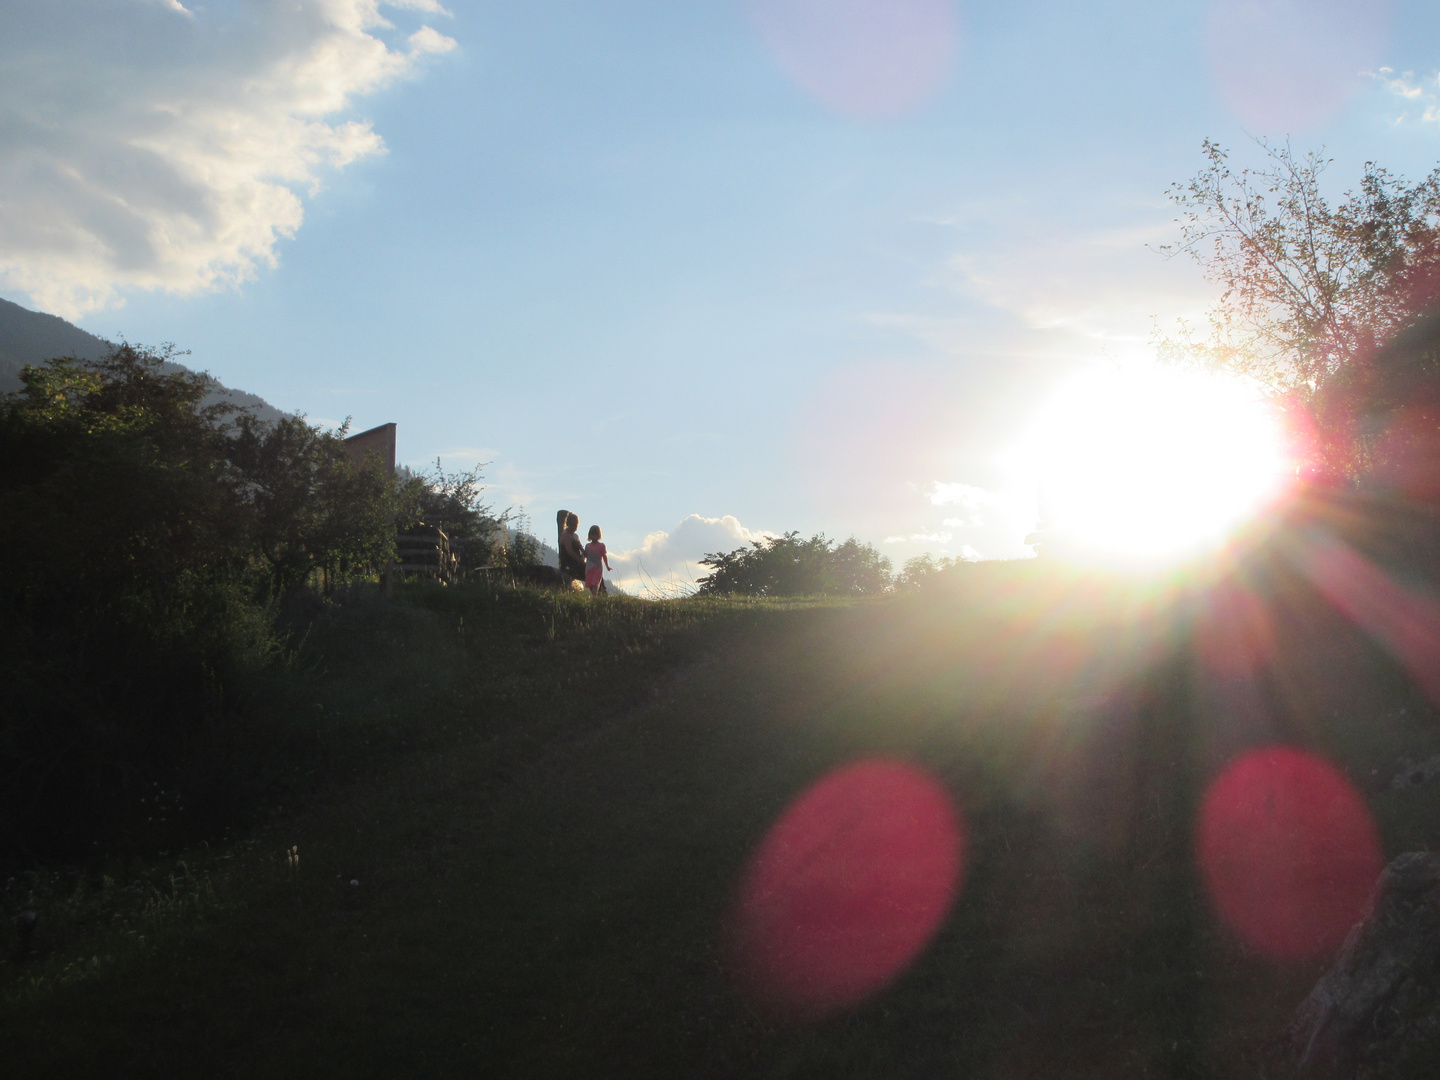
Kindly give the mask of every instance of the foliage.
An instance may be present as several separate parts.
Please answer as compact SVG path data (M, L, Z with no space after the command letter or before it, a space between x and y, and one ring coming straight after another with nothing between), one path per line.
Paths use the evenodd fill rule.
M928 552L920 556L907 560L901 573L896 576L894 586L897 591L903 592L923 590L945 577L953 576L960 568L970 566L970 562L960 556L941 557L937 559Z
M268 424L242 412L225 449L233 472L242 513L241 539L250 552L262 558L268 570L276 594L303 584L316 569L326 572L327 582L340 574L373 567L393 557L397 507L387 466L373 454L357 467L343 446L348 424L328 433L294 416Z
M508 511L494 521L489 558L491 565L512 570L539 565L541 561L541 543L530 531L529 517L522 512L512 514Z
M1299 157L1288 147L1259 143L1269 160L1262 169L1232 169L1227 152L1209 139L1202 145L1208 164L1191 181L1171 187L1169 196L1182 210L1182 241L1161 250L1189 253L1223 292L1211 314L1208 338L1198 339L1188 327L1161 345L1169 356L1220 367L1255 377L1309 413L1322 438L1325 463L1331 471L1354 475L1364 464L1357 438L1362 416L1393 372L1376 368L1386 357L1385 346L1440 298L1440 168L1413 185L1373 163L1366 163L1359 187L1331 205L1321 183L1329 161L1312 152Z
M501 542L494 547L492 563L513 570L540 565L542 560L540 540L530 531L530 522L527 515L521 513L512 518L506 517L501 520Z
M199 405L212 383L204 376L159 370L169 353L152 354L126 346L96 366L66 359L23 371L23 390L0 403L0 517L9 553L4 570L7 587L24 593L44 583L84 594L122 576L162 589L185 567L223 561L238 502L225 480L224 437L217 424L227 407Z
M727 553L708 553L699 561L712 572L698 581L700 594L734 594L771 597L812 595L871 596L886 592L891 586L891 563L871 545L858 543L853 537L837 544L819 533L806 540L793 531L780 536L757 541Z
M8 554L0 570L0 741L0 860L77 853L77 845L142 844L156 839L154 816L138 800L158 782L195 812L223 815L237 764L229 748L238 730L244 681L280 654L272 612L279 592L305 581L312 570L385 557L393 540L394 490L378 463L355 469L345 455L341 435L325 435L296 418L268 428L231 406L203 404L214 383L205 375L162 368L173 352L125 345L94 365L63 358L23 370L21 391L0 400L0 540ZM184 792L170 781L187 776Z
M464 472L446 473L438 457L432 471L417 474L402 467L399 478L399 498L402 506L401 521L408 524L421 523L439 528L447 534L453 549L459 552L468 565L482 565L492 560L497 539L502 535L504 515L496 515L492 507L483 502L482 463Z

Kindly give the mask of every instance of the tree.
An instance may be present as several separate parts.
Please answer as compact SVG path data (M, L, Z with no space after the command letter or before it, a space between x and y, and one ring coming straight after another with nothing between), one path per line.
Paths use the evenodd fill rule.
M214 386L209 377L185 371L167 373L162 366L174 353L168 349L159 352L125 345L94 365L67 358L22 371L22 390L0 401L0 536L8 552L4 580L15 595L61 587L87 596L125 582L163 593L187 568L232 566L242 558L233 539L241 501L229 474L224 423L233 406L200 404Z
M508 512L497 521L500 539L493 547L491 556L493 564L513 570L517 570L540 565L543 561L541 541L531 532L530 520L524 512L512 515Z
M777 537L756 541L727 553L708 553L699 563L711 568L711 573L698 582L700 593L763 596L827 595L858 596L877 595L889 590L891 563L871 545L858 543L853 537L838 545L819 534L805 540L793 531Z
M227 456L226 407L201 405L212 384L206 376L162 369L170 354L124 345L97 365L64 358L22 371L22 391L0 398L0 543L7 553L0 574L0 766L0 863L41 850L67 857L131 828L136 791L143 782L175 774L178 763L222 727L232 706L230 675L248 661L262 661L274 643L267 613L248 586L243 503Z
M188 798L206 799L219 808L226 758L223 749L245 670L267 663L279 649L269 600L277 591L303 584L316 567L362 569L391 557L395 528L395 486L387 468L374 460L356 468L344 450L343 433L324 433L294 417L269 426L233 406L202 404L214 384L206 375L163 369L172 352L124 345L96 364L65 358L23 369L21 391L0 398L0 634L0 867L23 849L71 857L91 842L122 834L139 820L135 793L142 782L190 775Z
M367 571L393 558L398 510L397 494L387 465L374 456L356 466L343 446L348 424L333 432L322 431L299 417L286 417L268 424L243 411L225 448L241 508L240 531L248 550L266 563L274 590L281 593L303 584L316 569L326 572L328 582L337 573Z
M1232 370L1256 378L1312 420L1321 437L1321 453L1331 471L1355 476L1365 468L1365 417L1401 361L1384 347L1434 305L1440 294L1440 168L1413 185L1373 163L1366 163L1359 187L1332 205L1322 189L1322 175L1331 162L1312 152L1299 157L1288 147L1260 142L1268 163L1260 169L1232 169L1226 151L1207 139L1202 146L1208 163L1191 181L1171 187L1169 197L1182 209L1180 242L1161 250L1192 255L1222 293L1210 315L1209 338L1199 340L1188 327L1161 345L1166 356Z
M970 562L959 556L953 556L936 558L929 552L906 561L900 574L896 577L894 586L897 591L918 591L931 587L933 583L946 579L955 574L959 568L971 566Z
M452 546L469 564L480 565L490 560L497 541L503 534L507 515L497 515L491 506L483 502L482 463L464 472L446 473L438 457L432 471L417 474L403 467L400 471L399 495L402 506L401 516L404 522L419 523L439 528L446 533Z

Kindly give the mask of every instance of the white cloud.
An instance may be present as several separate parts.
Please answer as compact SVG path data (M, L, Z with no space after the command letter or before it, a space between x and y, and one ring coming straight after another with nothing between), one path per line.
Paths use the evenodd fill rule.
M670 532L658 531L647 534L640 547L623 552L610 551L609 556L614 580L626 591L640 595L659 596L692 591L698 579L708 573L708 568L700 566L698 560L709 553L730 551L754 541L778 534L748 529L733 515L713 518L691 513Z
M948 545L953 538L953 534L949 532L922 532L912 534L886 537L884 543L889 544L929 544Z
M1421 81L1412 72L1396 73L1393 69L1381 67L1374 77L1385 87L1411 105L1413 110L1418 108L1420 121L1425 122L1440 123L1440 75L1433 75Z
M401 9L410 9L432 14L448 16L452 14L436 0L388 0L388 6Z
M1033 329L1066 332L1075 342L1077 355L1153 353L1150 343L1156 318L1167 325L1175 317L1198 319L1214 301L1214 289L1207 285L1190 259L1162 257L1155 248L1176 239L1176 229L1168 210L1163 218L1147 209L1149 221L1080 233L1060 227L1036 226L1001 243L981 236L950 260L957 290L991 307L1019 316Z
M937 482L932 483L929 498L932 506L955 505L973 513L985 507L994 505L998 497L995 493L981 487L962 483Z
M893 549L890 553L898 566L907 559L925 553L942 556L958 555L967 559L1028 557L1034 553L1023 541L1025 535L1034 529L1037 515L1035 491L1025 476L1017 474L1005 480L997 490L963 482L932 481L922 495L931 508L929 520L917 527L885 537L884 544Z
M69 316L121 302L126 289L160 290L185 295L236 284L276 261L277 241L294 234L303 220L303 193L314 194L326 173L385 150L369 123L343 116L355 99L415 73L426 58L449 51L456 43L426 24L403 39L381 12L382 6L445 15L437 0L260 0L190 9L176 0L74 0L30 6L21 31L0 36L0 286L26 293L39 308Z

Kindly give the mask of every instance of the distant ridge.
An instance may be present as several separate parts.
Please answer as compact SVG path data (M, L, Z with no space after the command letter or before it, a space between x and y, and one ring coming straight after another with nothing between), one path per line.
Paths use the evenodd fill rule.
M0 394L12 393L21 387L20 372L27 365L38 365L57 357L70 356L85 360L99 360L114 348L112 343L91 334L56 316L31 310L0 298ZM258 396L222 386L206 399L206 404L221 401L252 410L261 420L273 421L287 415ZM167 370L190 370L184 365L173 363L167 365Z

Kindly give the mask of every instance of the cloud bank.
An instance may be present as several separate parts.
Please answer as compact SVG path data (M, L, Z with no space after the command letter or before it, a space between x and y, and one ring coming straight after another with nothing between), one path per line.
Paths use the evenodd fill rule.
M75 0L23 5L0 37L0 286L26 293L40 308L69 317L119 302L124 289L160 290L185 296L241 282L275 260L276 242L295 233L303 219L303 193L314 193L326 172L384 151L383 139L366 122L342 117L354 99L413 74L427 58L452 50L456 43L426 24L406 34L382 16L382 7L445 15L437 0L256 0L188 7L179 0Z
M636 595L656 597L692 591L697 580L709 572L698 560L708 553L728 551L776 534L748 529L733 515L711 518L691 513L670 532L658 531L647 534L640 547L623 552L610 551L609 556L615 582L623 589Z

